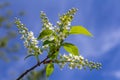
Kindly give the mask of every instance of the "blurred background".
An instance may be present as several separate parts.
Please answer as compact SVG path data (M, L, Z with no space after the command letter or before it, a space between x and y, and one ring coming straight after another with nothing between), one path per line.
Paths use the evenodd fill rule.
M59 19L58 14L62 15L64 13L70 9L74 7L74 8L78 8L78 11L73 20L72 25L81 25L88 29L94 36L93 38L81 35L77 35L69 37L65 40L73 43L79 47L79 50L82 56L89 59L89 60L102 63L102 69L97 71L98 70L79 70L77 69L71 70L66 66L61 70L56 64L54 72L49 78L49 80L102 80L120 80L120 62L119 64L120 58L120 0L58 0L6 0L0 0L0 80L14 80L23 72L27 69L36 64L36 62L33 57L27 58L29 59L24 60L24 58L27 54L27 50L28 49L24 48L23 41L20 39L21 35L19 35L16 27L14 24L14 18L17 17L25 24L30 31L33 31L36 37L38 36L42 26L40 18L40 11L44 11L47 15L51 23L56 24L56 21L60 20ZM41 66L36 69L26 76L23 80L48 80L45 75L45 71L44 66ZM64 53L64 49L60 51Z

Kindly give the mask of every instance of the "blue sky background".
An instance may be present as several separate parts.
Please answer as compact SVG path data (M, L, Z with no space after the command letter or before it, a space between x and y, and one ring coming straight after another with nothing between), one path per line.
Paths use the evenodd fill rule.
M79 47L79 51L81 52L81 55L90 60L96 61L102 63L102 69L98 71L96 70L91 71L87 70L82 70L74 69L76 70L71 70L66 67L61 70L60 70L58 66L55 67L55 69L54 73L50 76L49 80L100 80L120 80L120 62L119 64L120 58L120 0L0 0L0 4L7 1L11 3L11 6L7 9L11 9L14 13L12 20L16 17L17 17L17 13L21 10L24 10L26 14L25 16L20 18L23 23L32 31L35 33L35 36L38 36L42 24L40 22L40 11L44 11L47 15L50 21L54 24L55 24L58 19L58 14L60 14L64 13L73 7L78 8L78 11L72 23L72 25L81 25L87 28L94 36L94 38L86 37L88 36L78 35L68 37L67 41L71 42L75 44ZM17 42L21 44L21 50L19 53L20 60L8 63L4 63L4 62L0 60L0 80L13 80L17 77L24 71L31 66L35 64L34 58L30 58L25 61L24 60L25 55L27 55L26 49L24 48L22 40L20 40L20 34L16 39L11 41L11 43ZM4 33L1 29L0 31L0 36ZM17 32L17 28L15 26L14 30Z

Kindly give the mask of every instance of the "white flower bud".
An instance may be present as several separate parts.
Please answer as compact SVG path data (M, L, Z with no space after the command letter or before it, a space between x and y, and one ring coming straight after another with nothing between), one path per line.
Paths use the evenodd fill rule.
M65 28L68 30L70 30L70 27L68 26Z
M51 41L54 40L54 36L52 36L48 39Z
M36 38L35 39L34 35L32 31L28 32L28 30L17 18L16 23L19 30L19 33L23 34L22 35L21 39L22 39L26 40L24 41L24 45L27 49L28 47L28 52L31 53L35 53L39 51L40 51L39 53L41 53L41 52L40 48L39 48L37 44L38 44L38 42ZM32 46L32 47L31 48L31 46Z

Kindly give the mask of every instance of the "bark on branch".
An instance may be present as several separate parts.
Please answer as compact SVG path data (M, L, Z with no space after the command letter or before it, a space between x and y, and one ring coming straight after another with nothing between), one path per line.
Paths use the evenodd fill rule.
M37 67L39 66L46 61L49 57L46 57L43 61L39 62L35 65L34 66L27 70L19 76L16 80L20 80L21 79L28 73L33 70Z

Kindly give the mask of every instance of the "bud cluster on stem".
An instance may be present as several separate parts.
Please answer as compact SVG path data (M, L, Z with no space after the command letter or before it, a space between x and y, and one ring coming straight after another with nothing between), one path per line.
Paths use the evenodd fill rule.
M28 32L28 29L23 25L19 19L18 20L17 18L15 22L18 28L19 33L22 34L21 40L22 38L24 41L24 46L28 49L28 53L33 54L41 54L42 53L39 47L38 46L38 42L36 37L35 39L33 32L32 31Z

